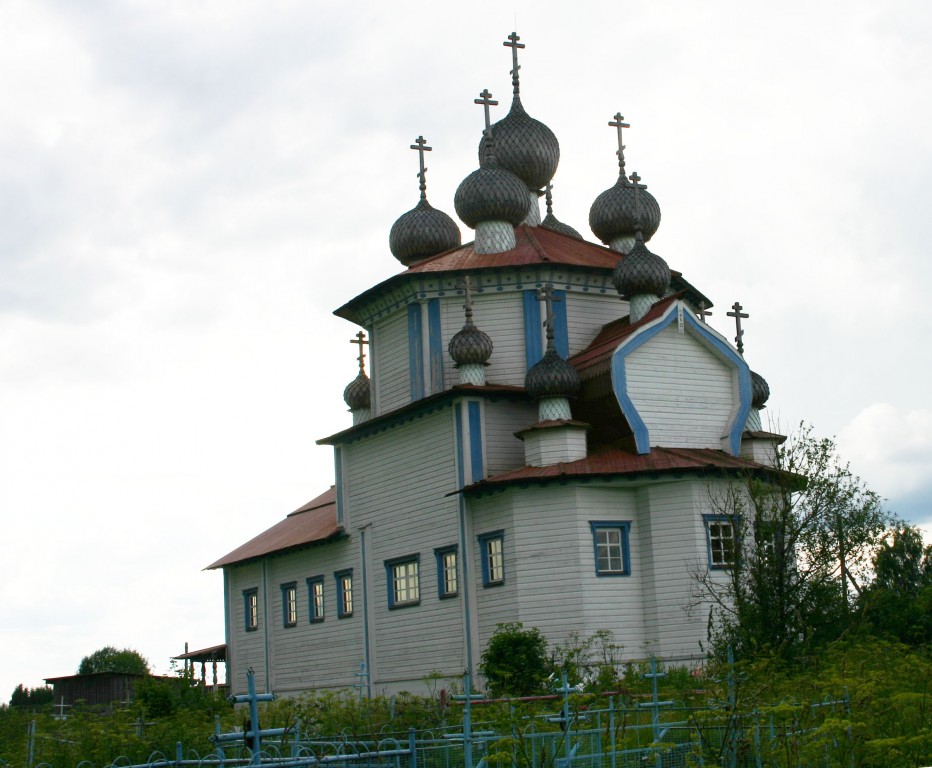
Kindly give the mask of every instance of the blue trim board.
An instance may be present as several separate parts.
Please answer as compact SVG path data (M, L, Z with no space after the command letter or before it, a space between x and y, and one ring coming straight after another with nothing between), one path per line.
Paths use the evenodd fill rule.
M674 302L663 316L648 327L639 331L632 337L625 340L613 354L611 364L613 389L621 409L633 431L638 454L650 453L650 440L648 430L627 393L625 358L657 335L668 326L677 320L680 302ZM689 309L684 306L683 316L685 324L723 359L732 363L738 373L739 407L729 427L729 442L731 454L737 457L740 453L741 436L744 429L751 404L751 389L749 368L741 356L727 344L710 331L705 324L697 320Z
M428 315L429 356L430 368L430 392L438 392L443 390L443 362L444 352L442 339L440 299L435 298L429 300L427 307Z
M527 371L543 357L541 334L541 323L540 304L537 299L535 290L523 291L524 323L526 362Z
M593 538L594 560L595 572L597 577L606 577L627 576L631 575L629 536L631 521L590 521L590 526ZM622 572L599 572L599 551L597 537L598 530L615 529L620 530L620 537L622 561Z
M470 482L477 482L484 479L481 413L479 401L469 401L467 405L468 411L468 421L470 452Z
M557 353L564 359L569 358L569 347L567 313L567 292L564 290L555 290L553 293L555 300L553 304L554 320L554 332L555 336L554 340Z
M421 308L419 303L408 304L409 379L410 383L410 395L412 401L421 399L424 395L423 346Z
M360 538L361 576L362 585L363 607L364 647L364 660L366 675L366 693L367 697L371 697L371 680L372 672L369 627L369 614L367 576L366 529L361 529L359 534Z
M458 484L461 489L465 484L464 449L463 442L462 403L458 402L454 404L455 437L456 441L457 473Z

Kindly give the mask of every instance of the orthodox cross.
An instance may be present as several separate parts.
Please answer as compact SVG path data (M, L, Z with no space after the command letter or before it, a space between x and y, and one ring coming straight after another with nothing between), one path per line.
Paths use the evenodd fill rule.
M706 304L704 300L700 300L698 306L699 310L698 312L701 322L706 323L706 317L710 316L714 313L706 309Z
M733 306L733 312L726 312L727 316L735 318L736 324L737 334L735 338L737 350L743 357L743 350L744 346L742 340L744 332L741 326L741 318L748 319L749 315L740 311L744 308L736 301Z
M466 321L466 325L472 325L473 307L472 300L471 279L469 275L465 275L457 281L457 288L464 292L465 303L463 307L465 311Z
M545 302L546 308L546 318L543 323L546 330L547 343L548 349L552 348L554 341L554 317L553 302L557 302L562 301L561 297L554 295L552 283L548 283L536 290L536 300Z
M518 49L526 48L525 44L519 43L520 37L513 31L508 37L508 41L503 42L503 46L512 48L513 68L511 72L513 85L513 91L515 96L519 96L519 71L520 67L518 64Z
M432 147L426 145L426 140L420 135L410 147L410 148L419 152L419 158L420 170L418 174L420 181L420 187L421 199L426 199L426 173L427 169L424 164L424 152L432 151Z
M639 195L639 190L646 190L648 186L640 184L641 178L635 170L629 178L632 183L634 190L635 216L636 223L638 230L640 230L641 224L641 217Z
M365 374L364 365L365 355L364 346L369 344L365 337L365 334L361 331L359 331L354 339L351 339L349 343L358 345L359 349L359 354L358 358L360 373Z
M614 116L614 120L609 122L608 125L617 128L618 147L617 154L619 161L619 169L621 178L625 176L624 146L622 136L622 128L630 128L630 124L624 123L624 118L619 112Z
M499 102L491 99L492 95L486 87L479 95L481 98L473 100L475 104L483 105L485 116L485 129L488 133L490 126L490 106L497 106Z

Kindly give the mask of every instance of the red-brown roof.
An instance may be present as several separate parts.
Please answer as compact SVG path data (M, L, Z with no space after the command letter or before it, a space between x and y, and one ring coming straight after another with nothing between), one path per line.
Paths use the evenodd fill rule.
M331 488L293 512L280 522L205 568L214 569L253 559L274 553L293 549L325 541L341 533L342 529L336 522L336 495L335 486Z
M639 454L615 448L606 448L577 461L541 467L526 467L496 475L467 487L465 492L472 492L507 484L563 478L685 472L717 470L744 471L770 471L767 467L749 460L732 456L720 450L712 449L652 447L649 454Z

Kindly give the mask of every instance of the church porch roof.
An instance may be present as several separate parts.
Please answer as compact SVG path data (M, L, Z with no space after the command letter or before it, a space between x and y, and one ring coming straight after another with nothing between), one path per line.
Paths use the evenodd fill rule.
M332 486L328 490L308 502L290 514L283 520L208 566L204 570L210 570L244 562L268 555L299 548L333 539L344 531L336 522L336 488Z

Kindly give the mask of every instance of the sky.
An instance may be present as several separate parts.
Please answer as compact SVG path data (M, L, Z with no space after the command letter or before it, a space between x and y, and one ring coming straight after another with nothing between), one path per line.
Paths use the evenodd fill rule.
M514 28L521 37L522 101L530 114L550 126L562 144L554 184L554 213L589 238L588 206L617 179L616 134L606 123L620 110L632 127L625 134L627 169L638 172L662 208L662 224L650 247L715 302L711 324L730 339L735 329L725 312L735 300L745 307L745 358L769 383L772 393L765 415L782 432L805 420L822 436L836 436L841 454L894 512L932 531L932 407L928 402L930 316L923 296L932 276L927 246L932 238L932 5L923 0L784 2L777 5L720 0L597 3L533 0L458 3L190 0L7 0L0 5L0 506L5 537L0 552L0 701L16 687L75 672L82 657L105 645L136 648L162 673L174 654L223 642L222 574L202 569L332 484L332 452L314 441L351 425L341 391L356 375L355 327L331 314L347 300L402 269L387 249L390 226L418 200L416 137L428 139L428 199L453 216L454 189L476 166L483 111L472 102L487 87L501 102L492 119L504 116L510 96L510 51L501 44Z

